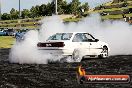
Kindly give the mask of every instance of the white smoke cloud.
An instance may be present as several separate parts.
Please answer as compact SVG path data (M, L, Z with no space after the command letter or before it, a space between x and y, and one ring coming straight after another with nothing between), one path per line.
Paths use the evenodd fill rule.
M88 32L92 34L97 38L98 38L103 41L109 44L110 48L111 52L110 50L110 55L117 55L128 54L132 54L132 41L131 43L132 39L131 40L132 34L131 36L132 32L132 26L127 23L123 21L106 21L102 22L100 16L96 14L95 14L91 15L91 16L84 19L78 23L72 23L71 25L71 23L67 25L67 29L65 30L74 31L81 31Z
M56 61L60 59L61 58L63 57L61 56L54 56L54 57L52 56L48 53L46 53L40 50L38 50L37 45L38 42L42 41L46 41L47 38L51 35L57 32L62 32L63 30L64 25L62 21L58 16L54 16L52 17L48 17L41 21L43 23L41 27L41 30L40 31L34 30L32 30L28 32L25 34L25 38L24 41L19 42L15 42L17 43L12 47L9 57L10 62L15 63L21 63L19 64L26 63L32 63L41 64L45 64L49 61L48 60L52 61Z
M17 43L12 47L10 55L10 60L11 62L20 63L33 63L42 64L46 64L48 59L53 60L58 60L62 57L52 57L52 56L37 49L37 45L38 41L44 41L51 35L58 32L86 32L90 33L100 40L105 42L109 44L110 50L110 55L123 55L132 54L132 38L131 40L132 34L132 26L125 22L121 21L106 21L102 22L99 15L95 14L94 14L89 17L82 19L82 21L75 23L76 22L68 23L64 24L62 20L57 16L53 16L51 17L45 18L42 21L43 24L40 31L39 32L34 30L30 31L25 35L26 37L26 38L23 42Z
M64 30L64 26L63 22L59 17L54 15L55 16L45 18L39 22L43 23L42 24L40 32L40 39L39 37L40 41L44 41L50 36L55 33L59 32L63 32Z

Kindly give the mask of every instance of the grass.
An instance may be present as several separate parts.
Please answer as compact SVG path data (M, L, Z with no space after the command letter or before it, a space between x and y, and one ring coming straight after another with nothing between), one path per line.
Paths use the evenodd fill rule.
M97 10L89 12L90 13L97 13L105 11L114 11L119 10L123 10L127 9L132 8L132 6L126 6L128 7L117 8L105 9Z
M0 20L0 23L5 23L3 22L12 23L13 22L14 23L18 23L18 21L25 21L30 20L28 21L35 20L40 20L45 17L38 17L36 18L28 18L22 19L10 20Z
M31 18L24 19L13 20L8 20L0 21L0 28L10 28L19 29L20 27L21 24L21 28L37 28L40 26L36 24L38 24L40 23L34 20L39 20L45 17L39 17L37 18L33 18L35 19ZM80 20L82 18L66 18L62 20L65 22L76 22ZM29 22L27 22L28 19ZM19 20L20 20L20 24L19 21ZM36 25L34 25L35 23ZM24 23L24 21L25 21L25 22Z
M62 20L65 22L77 22L81 20L81 18L67 18Z
M120 15L110 15L102 16L103 19L118 19L123 18L122 15L123 14L118 14ZM132 17L132 13L130 14L125 14L126 17Z
M6 30L6 28L10 29L14 28L12 29L35 29L40 27L38 26L27 26L23 27L0 27L1 28L5 28Z
M114 5L119 5L124 3L125 2L114 3L111 2L107 4L106 2L105 6ZM127 3L132 3L132 1L127 1Z
M13 36L0 36L0 48L11 48L15 41L15 37L14 39Z
M35 26L34 23L37 24L39 23L37 22L26 22L24 23L16 23L4 24L0 24L0 28L8 28L6 27L11 28L19 28L21 24L22 25L25 25L23 26L22 27L31 28L31 25L33 29L34 28L36 28L36 24ZM30 26L30 27L29 27L29 26Z
M128 7L117 8L107 9L98 10L91 12L93 13L106 11L113 11L120 10L124 10L130 8L132 8L132 6L128 6Z
M120 15L112 15L102 16L103 19L116 19L123 18L122 15L118 14Z

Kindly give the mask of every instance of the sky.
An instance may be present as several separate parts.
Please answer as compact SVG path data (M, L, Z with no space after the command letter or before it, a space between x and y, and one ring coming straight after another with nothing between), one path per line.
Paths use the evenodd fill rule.
M1 2L1 9L2 13L9 13L12 7L13 8L14 8L18 10L19 8L19 0L0 0ZM21 10L25 9L29 9L33 6L38 5L40 5L44 3L47 4L47 3L53 1L51 0L21 0ZM92 8L98 5L106 2L110 1L112 0L80 0L80 2L88 2L91 8ZM71 2L73 0L66 0L67 2Z

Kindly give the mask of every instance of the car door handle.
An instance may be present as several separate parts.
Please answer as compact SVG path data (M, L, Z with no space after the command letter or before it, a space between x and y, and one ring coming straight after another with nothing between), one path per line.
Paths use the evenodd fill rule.
M89 44L92 45L92 43Z

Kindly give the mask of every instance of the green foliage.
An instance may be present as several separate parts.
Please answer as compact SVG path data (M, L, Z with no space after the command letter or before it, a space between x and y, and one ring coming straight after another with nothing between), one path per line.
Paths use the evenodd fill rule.
M11 19L13 20L14 19L18 19L19 17L19 12L13 8L12 8L10 12Z
M72 14L79 15L81 16L84 12L89 10L89 6L88 3L80 4L82 3L78 0L73 0L69 3L66 2L66 0L58 0L57 5L58 3L58 7L57 11L58 9L58 14ZM34 18L44 16L50 16L55 13L55 4L54 0L52 2L47 4L43 4L39 6L40 5L32 6L30 10L26 9L23 9L21 12L21 18ZM1 20L11 20L18 19L19 17L19 11L18 11L13 8L12 8L10 12L10 14L4 13L1 18L3 19Z
M31 18L38 17L40 16L39 11L39 6L37 5L34 7L33 5L31 9L30 8L31 15L30 16Z
M48 16L51 16L54 12L55 14L55 6L54 2L50 2L52 3L48 3L46 7L47 9L46 10L46 14L44 15Z
M77 22L81 20L81 18L68 18L64 19L64 22Z
M39 7L40 13L41 16L45 16L46 15L46 11L47 7L45 4L43 4Z
M57 5L58 3L58 14L62 14L66 13L67 6L67 2L63 0L58 0Z
M71 8L72 14L75 14L75 16L78 12L79 7L81 3L81 2L78 1L80 0L72 0L71 4Z
M29 10L28 9L24 9L21 13L21 17L24 18L22 19L30 17L30 15L31 15Z
M88 3L84 3L81 7L81 9L84 9L84 11L88 11L89 10L89 6Z
M3 13L1 17L1 19L6 20L10 20L11 18L10 14L4 13Z

